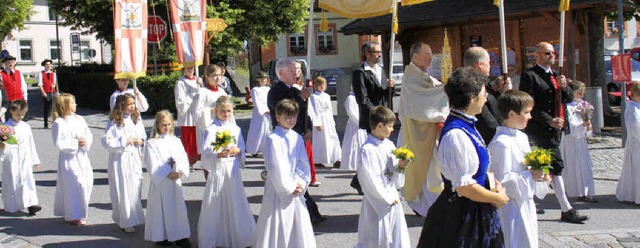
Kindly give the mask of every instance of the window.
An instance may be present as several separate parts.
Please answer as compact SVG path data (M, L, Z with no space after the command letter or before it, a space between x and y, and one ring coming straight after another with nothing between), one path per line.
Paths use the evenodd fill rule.
M56 19L56 13L54 9L50 8L48 8L49 21L55 21Z
M617 21L608 19L609 18L605 18L605 38L614 38L618 37L619 32L618 25ZM624 32L624 36L627 37L627 22L623 23Z
M80 41L80 52L81 62L90 62L92 58L91 59L90 52L91 48L90 45L90 41L84 40L82 41Z
M57 40L50 40L50 54L49 58L52 60L62 59L60 58L62 52L60 49L61 46L59 44Z
M19 60L22 61L33 61L32 50L33 52L32 45L32 41L30 40L19 40L18 45L19 43L19 50L20 56Z
M338 53L337 48L337 43L336 36L337 38L336 29L336 23L330 23L327 31L325 32L320 31L319 25L315 25L317 37L316 46L316 55L334 55Z
M299 56L306 55L306 51L307 49L305 41L305 35L303 34L289 34L289 56Z

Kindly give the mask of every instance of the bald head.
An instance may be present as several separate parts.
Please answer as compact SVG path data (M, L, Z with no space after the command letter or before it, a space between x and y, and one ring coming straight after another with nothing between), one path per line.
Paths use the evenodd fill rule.
M484 48L480 47L472 47L468 49L464 52L463 62L464 66L468 66L474 68L478 72L486 76L489 76L490 68L490 60L488 52Z
M555 53L553 45L547 42L541 42L536 45L536 54L535 52L536 63L541 66L545 67L549 67L554 64L555 58Z

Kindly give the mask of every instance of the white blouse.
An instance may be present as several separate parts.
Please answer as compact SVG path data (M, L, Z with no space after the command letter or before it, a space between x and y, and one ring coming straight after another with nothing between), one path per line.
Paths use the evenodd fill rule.
M460 187L476 183L476 180L471 177L477 172L479 164L479 159L475 147L465 131L458 129L452 129L443 136L438 146L438 151L436 157L441 172L445 178L451 181L453 191ZM477 118L455 111L464 116L475 121Z

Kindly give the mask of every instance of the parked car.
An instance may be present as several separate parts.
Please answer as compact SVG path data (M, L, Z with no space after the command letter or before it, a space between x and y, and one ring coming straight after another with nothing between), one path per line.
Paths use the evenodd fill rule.
M393 65L391 78L395 80L395 87L396 93L401 91L402 79L402 78L404 74L404 65L401 63L394 63Z
M328 69L323 69L317 70L312 73L312 78L317 78L315 77L321 76L325 78L327 82L327 88L326 93L330 95L331 96L335 96L336 94L336 88L337 82L339 78L340 77L345 75L345 73L342 69L338 68L326 68Z

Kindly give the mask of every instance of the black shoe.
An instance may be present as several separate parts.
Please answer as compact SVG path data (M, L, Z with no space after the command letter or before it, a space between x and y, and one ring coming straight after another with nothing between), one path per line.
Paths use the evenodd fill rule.
M189 239L187 238L183 238L185 239L182 239L175 241L175 244L180 247L188 248L192 247L192 245Z
M355 189L357 190L359 195L364 195L364 192L363 192L359 183L359 179L358 181L357 176L356 174L350 183L350 186Z
M341 165L341 161L337 161L333 164L333 168L340 168Z
M413 211L416 216L425 217L420 214L415 210L413 210Z
M537 208L536 206L536 214L545 214L545 210L542 208Z
M319 216L321 217L316 217L312 218L311 223L312 221L312 225L316 225L323 222L327 220L327 218L323 216Z
M164 246L164 247L168 246L172 246L173 244L173 243L167 240L165 240L163 241L155 242L156 245L160 246Z
M561 221L578 224L585 224L582 222L588 220L588 217L586 216L579 215L577 211L574 209L570 209L569 211L561 213Z
M589 203L599 203L599 201L593 197L581 196L583 197L579 197L578 200L581 201Z
M36 215L36 213L42 210L42 207L38 205L33 205L35 206L28 207L28 211L30 216Z

